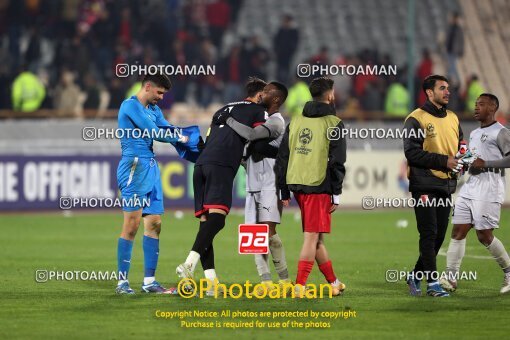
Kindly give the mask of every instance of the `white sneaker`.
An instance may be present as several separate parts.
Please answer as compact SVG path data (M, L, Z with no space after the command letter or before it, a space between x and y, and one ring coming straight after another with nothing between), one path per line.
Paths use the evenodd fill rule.
M306 294L306 288L305 286L300 284L296 284L294 287L294 293L293 297L298 298L304 298L306 297L305 292Z
M194 280L194 274L192 270L191 269L191 265L189 265L185 263L179 265L176 269L176 274L177 274L179 278L183 279ZM182 288L186 291L191 292L194 288L191 283L185 283Z
M176 269L176 274L182 279L186 278L191 279L195 278L194 277L194 274L192 270L191 269L191 265L184 263L182 264L180 264Z
M335 282L331 283L332 295L333 296L337 296L342 295L345 289L346 289L346 285L337 279Z
M227 297L229 293L225 290L225 286L223 285L218 285L220 284L217 278L214 281L206 292L206 296L210 297L219 298Z
M445 278L441 278L439 282L441 286L445 291L450 292L455 292L457 288L457 281L453 280L449 280Z
M500 291L502 294L510 292L510 273L505 273L505 275L502 287Z

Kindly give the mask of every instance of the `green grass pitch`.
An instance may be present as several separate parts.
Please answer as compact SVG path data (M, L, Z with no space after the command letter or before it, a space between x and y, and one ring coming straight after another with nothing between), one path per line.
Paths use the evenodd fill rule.
M503 276L495 261L485 258L489 254L478 242L474 233L469 234L462 270L477 272L477 281L461 281L459 289L451 298L443 299L409 297L405 282L389 283L385 281L385 272L390 269L407 270L413 265L417 255L418 233L411 209L386 211L339 211L334 214L332 234L325 239L336 273L348 285L344 296L331 299L225 299L203 298L184 299L177 296L148 295L118 296L114 294L115 281L51 281L44 283L35 283L35 271L39 269L54 270L111 271L116 269L116 244L122 221L121 213L76 213L68 218L58 214L1 215L0 278L1 301L0 316L0 338L97 339L161 338L174 339L238 338L258 339L266 336L274 339L349 338L485 338L506 337L509 331L510 295L502 296L499 291ZM219 311L223 310L263 312L284 311L339 311L347 309L356 311L356 318L329 320L322 318L316 321L329 322L329 328L312 329L292 328L191 329L181 327L181 320L156 318L155 311ZM172 211L168 209L163 221L157 279L165 285L176 285L175 267L186 258L196 233L197 220L187 211L182 219L176 219ZM215 242L217 272L224 283L258 281L253 256L237 254L237 225L242 222L242 215L232 214ZM278 229L285 246L291 279L295 278L298 255L302 240L300 222L289 211ZM131 286L139 291L143 273L141 229L135 243L130 276ZM510 250L510 213L507 209L502 215L501 228L496 234ZM322 277L316 265L310 277L310 283L323 283ZM397 228L398 219L408 219L408 228ZM283 323L290 318L265 319L261 321ZM254 321L253 317L230 320L223 318L216 321ZM444 269L446 257L438 256L439 269ZM190 320L212 321L209 319L191 318ZM449 234L443 247L447 247ZM310 319L293 320L304 322Z

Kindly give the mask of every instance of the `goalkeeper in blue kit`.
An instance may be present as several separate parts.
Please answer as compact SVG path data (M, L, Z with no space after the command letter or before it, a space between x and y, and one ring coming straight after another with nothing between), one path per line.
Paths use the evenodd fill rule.
M142 286L142 292L149 293L162 293L171 294L176 292L175 288L165 290L155 279L155 273L158 261L159 251L159 236L161 228L161 216L164 212L163 197L159 168L153 150L153 140L172 144L177 150L180 156L193 161L199 154L198 146L202 141L199 130L196 126L180 129L167 122L160 109L156 104L171 87L171 83L166 75L146 75L142 82L142 86L136 95L125 100L121 105L118 116L118 127L124 132L121 139L122 157L118 165L117 174L118 187L121 192L124 218L121 235L118 241L118 249L117 253L119 280L116 290L117 294L133 294L134 290L130 288L128 280L133 244L142 216L144 224L143 248L144 256L144 278Z

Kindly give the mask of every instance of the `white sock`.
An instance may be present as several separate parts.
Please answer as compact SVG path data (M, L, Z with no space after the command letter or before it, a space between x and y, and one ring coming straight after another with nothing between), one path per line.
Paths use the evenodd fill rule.
M214 282L215 279L217 279L217 273L216 275L215 269L206 269L208 270L204 270L204 275L206 279L212 281L210 282Z
M152 277L144 277L143 282L144 285L148 285L154 282L155 281L155 277L154 276Z
M281 280L285 280L289 278L286 260L285 253L282 242L278 234L276 234L269 238L269 247L272 257L275 268Z
M438 281L431 281L433 282L428 282L427 285L429 287L433 285L438 284Z
M190 265L191 267L191 271L194 271L197 264L200 259L200 255L199 253L192 250L189 254L185 262L185 264Z
M268 260L268 254L258 254L254 255L256 265L258 273L261 279L261 281L271 281L271 277Z
M492 242L487 248L490 253L499 265L505 272L505 273L509 271L508 270L510 266L510 258L503 245L501 241L495 237L494 237Z
M128 280L118 280L118 285L120 285L124 283L124 282L128 282Z
M448 280L454 280L457 276L459 272L462 260L465 253L465 249L466 239L459 240L451 239L450 242L447 253L446 273L448 274Z

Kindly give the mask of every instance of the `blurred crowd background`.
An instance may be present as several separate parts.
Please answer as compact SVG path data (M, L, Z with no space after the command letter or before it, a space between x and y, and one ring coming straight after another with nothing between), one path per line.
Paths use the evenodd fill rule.
M184 115L192 110L196 119L208 119L216 106L243 98L243 84L249 76L278 80L287 84L290 91L283 113L289 117L300 113L304 103L309 100L306 79L297 77L296 67L299 63L350 65L398 65L397 76L358 75L354 76L334 76L338 111L347 118L366 119L403 118L415 107L425 101L420 82L431 73L447 74L451 81L451 96L449 108L466 117L473 111L475 98L482 92L490 91L499 96L502 103L498 119L504 122L508 107L507 95L510 85L504 74L508 72L510 35L504 20L509 18L510 4L502 0L475 1L471 0L424 0L416 3L412 0L313 1L174 0L0 0L0 117L115 117L116 111L123 100L136 92L140 85L140 77L118 78L115 73L115 65L123 63L149 65L215 65L216 75L171 77L174 87L160 104L167 115ZM411 35L409 25L416 27Z

